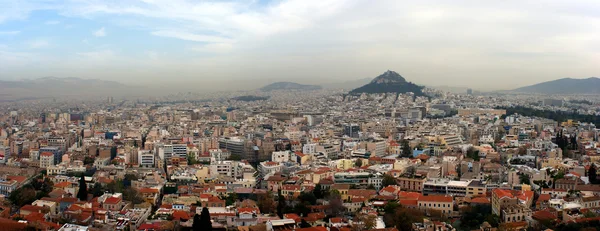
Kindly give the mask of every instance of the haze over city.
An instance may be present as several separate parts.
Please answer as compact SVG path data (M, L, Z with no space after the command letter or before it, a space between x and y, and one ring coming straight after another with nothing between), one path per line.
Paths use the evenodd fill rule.
M50 76L117 81L129 85L182 87L186 90L199 89L224 90L250 90L274 81L291 81L307 84L324 84L372 78L389 69L397 71L409 80L421 85L470 87L481 90L504 90L566 77L583 78L597 76L600 57L600 2L591 0L573 3L568 1L376 1L304 0L258 1L24 1L0 2L0 80L33 79Z

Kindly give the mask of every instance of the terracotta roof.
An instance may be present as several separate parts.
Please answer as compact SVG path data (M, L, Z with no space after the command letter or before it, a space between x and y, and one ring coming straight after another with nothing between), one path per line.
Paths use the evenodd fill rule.
M24 206L19 209L22 210L33 212L42 211L44 210L44 207L31 205L24 205Z
M319 213L309 213L305 219L308 222L314 222L322 219L326 217L325 213L321 212Z
M349 190L350 188L350 184L333 184L331 187L331 189L342 190Z
M190 214L187 212L179 210L174 210L172 216L173 216L173 220L189 220L190 218Z
M65 188L71 186L71 184L72 183L68 182L64 181L66 182L62 182L55 184L54 185L55 188Z
M400 191L398 194L398 197L402 199L418 199L423 195L421 193L413 192Z
M158 193L158 189L148 188L141 188L137 191L140 193L149 193L147 194L154 193Z
M348 194L348 195L353 196L373 196L377 194L377 192L376 190L362 189L349 189Z
M422 196L418 199L420 203L421 201L425 202L453 202L453 198L450 196L444 196L432 195L430 196Z
M330 218L330 222L333 223L341 223L343 222L343 218L337 217L332 217L334 218Z
M485 197L476 197L471 200L471 203L482 204L489 204L491 203L489 198Z
M27 177L23 176L17 176L11 175L6 177L8 181L9 180L14 180L18 182L19 184L27 180Z
M492 191L494 195L495 195L499 198L506 198L504 197L510 198L514 198L514 196L510 190L499 189L495 189Z
M538 202L543 201L549 201L551 199L551 195L549 194L540 194L538 198Z
M399 204L400 204L404 206L412 206L416 207L418 204L418 200L414 199L401 199L400 201L399 199Z
M18 231L25 230L27 226L27 224L23 223L18 223L20 222L10 219L4 218L0 218L0 227L2 227L2 230L11 231Z
M107 198L104 202L106 204L117 204L121 202L121 198L115 197L111 197Z
M555 215L547 211L543 210L539 211L538 211L533 214L532 217L537 220L556 220L557 218Z
M238 211L238 213L242 214L243 213L247 214L251 214L256 211L254 210L256 209L251 208L239 208Z

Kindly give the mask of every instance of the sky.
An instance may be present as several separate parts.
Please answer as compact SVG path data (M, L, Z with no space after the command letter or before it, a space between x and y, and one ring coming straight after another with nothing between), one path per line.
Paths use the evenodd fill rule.
M457 86L488 90L509 89L564 77L585 78L600 75L600 0L567 1L561 0L508 0L504 1L426 0L419 1L385 0L286 0L274 1L252 0L227 1L145 0L138 1L116 0L0 0L0 80L31 79L50 76L106 79L127 84L189 86L241 89L275 81L290 81L315 84L340 82L374 77L388 70L394 70L410 81L427 86Z

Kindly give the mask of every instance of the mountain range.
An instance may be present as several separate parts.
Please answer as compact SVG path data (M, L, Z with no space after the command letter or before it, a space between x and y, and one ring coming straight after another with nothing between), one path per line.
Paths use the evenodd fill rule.
M528 86L515 89L510 92L525 93L554 94L600 94L600 78L594 77L589 77L591 78L582 79L566 78L550 81L540 83Z
M375 93L404 93L413 92L417 96L426 96L422 91L423 87L415 84L411 82L406 81L406 79L396 72L388 70L384 73L380 75L375 78L370 82L363 86L350 91L350 94Z
M321 86L315 85L308 85L291 82L276 82L271 84L269 84L259 89L262 91L266 91L264 92L279 90L318 90L322 88Z

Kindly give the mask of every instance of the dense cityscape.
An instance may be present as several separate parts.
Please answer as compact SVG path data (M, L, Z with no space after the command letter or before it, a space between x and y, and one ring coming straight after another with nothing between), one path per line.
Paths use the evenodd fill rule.
M2 103L0 122L1 193L3 202L0 221L5 230L154 230L294 230L298 231L337 230L387 230L441 231L460 230L568 230L596 226L600 220L600 187L596 171L600 149L598 145L599 131L594 123L569 118L598 118L600 111L600 101L592 96L525 94L474 94L472 90L462 93L451 93L418 86L414 92L369 93L343 90L313 89L295 85L287 88L217 94L202 97L191 93L176 94L160 99L116 99L110 96L98 100L37 99ZM371 88L382 89L395 84L411 85L396 72L388 71L369 82ZM560 121L546 118L561 115Z
M0 231L600 231L600 4L600 0L447 1L370 0L0 0Z

